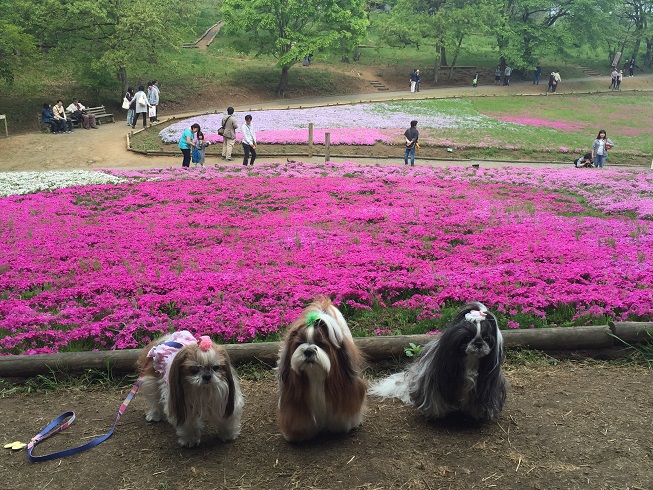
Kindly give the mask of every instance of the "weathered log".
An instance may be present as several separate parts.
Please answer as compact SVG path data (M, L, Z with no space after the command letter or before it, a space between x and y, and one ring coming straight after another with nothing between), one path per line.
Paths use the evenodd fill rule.
M548 351L608 349L622 344L615 336L629 343L645 342L652 340L647 330L653 330L653 323L618 322L607 326L594 326L524 330L508 330L503 333L506 348L526 348ZM6 356L0 358L0 377L28 377L47 373L51 371L79 372L89 369L106 370L110 368L115 372L126 372L135 371L135 363L141 349L127 349L125 350L81 352L50 354ZM404 335L400 336L368 337L354 339L369 361L378 361L404 355L404 349L411 343L422 345L437 337L433 335ZM224 345L235 365L250 362L261 362L270 366L275 366L280 346L280 342L262 342L245 344L230 344Z
M613 328L613 332L616 337L628 344L653 341L653 322L610 322L610 327Z

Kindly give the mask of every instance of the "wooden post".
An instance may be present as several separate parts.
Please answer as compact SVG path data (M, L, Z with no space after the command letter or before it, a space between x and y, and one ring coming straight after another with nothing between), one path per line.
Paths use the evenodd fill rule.
M311 122L308 127L308 157L311 158L313 157L313 138L314 124Z
M330 160L330 133L326 131L325 136L325 163Z
M0 114L0 120L4 120L4 123L6 136L8 139L8 129L7 124L6 115L2 114Z

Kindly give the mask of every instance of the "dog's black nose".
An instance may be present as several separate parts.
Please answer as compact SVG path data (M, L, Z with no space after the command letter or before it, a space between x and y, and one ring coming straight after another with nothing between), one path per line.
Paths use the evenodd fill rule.
M308 348L304 351L305 359L308 361L313 361L316 357L316 349L311 347L312 348Z
M211 380L212 376L212 375L207 373L202 375L202 380L206 383L207 383Z

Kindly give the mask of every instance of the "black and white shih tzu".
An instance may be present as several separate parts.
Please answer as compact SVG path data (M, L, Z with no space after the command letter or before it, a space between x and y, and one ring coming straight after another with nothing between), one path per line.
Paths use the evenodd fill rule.
M167 419L176 429L179 445L187 447L199 446L202 431L208 421L215 426L219 438L224 441L235 439L240 434L241 418L244 405L244 398L241 391L238 378L224 347L212 342L208 336L203 336L197 341L189 331L180 331L162 338L145 347L138 361L138 366L142 373L141 391L146 401L146 420L154 422Z
M289 328L281 347L277 373L279 393L277 417L281 433L286 440L296 442L311 439L321 431L345 433L362 424L367 385L360 375L362 356L354 341L344 317L328 298L320 296L304 310L302 314Z
M393 375L375 384L369 391L370 395L382 397L395 397L414 407L431 419L442 418L453 412L460 412L478 421L488 421L494 419L502 410L506 398L507 382L501 367L504 359L503 340L496 317L481 303L473 302L467 304L460 310L441 336L426 345L418 359L404 371Z

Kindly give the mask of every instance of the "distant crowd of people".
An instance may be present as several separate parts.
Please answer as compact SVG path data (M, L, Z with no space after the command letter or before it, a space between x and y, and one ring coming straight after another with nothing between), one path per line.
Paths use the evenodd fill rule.
M64 104L61 98L52 106L46 102L43 105L41 111L41 121L50 126L51 134L61 134L74 132L73 125L77 124L85 129L98 129L95 115L87 113L87 109L77 98L73 98L71 104L64 108Z
M205 150L211 144L206 142L199 123L193 123L190 127L184 130L178 144L183 156L182 167L190 167L191 160L195 167L199 166L204 169ZM233 161L232 152L236 137L236 131L239 127L234 116L234 107L228 107L227 112L223 117L218 133L223 138L222 151L222 158L227 161ZM253 166L257 155L256 150L257 143L255 130L252 121L252 115L247 114L244 119L244 123L241 129L243 153L243 166Z
M127 115L127 124L135 129L138 120L142 114L143 128L147 127L147 118L149 117L150 124L159 121L158 116L158 108L160 100L160 90L157 79L147 83L147 92L143 85L139 85L135 93L133 86L129 86L123 100L123 108L128 110Z

